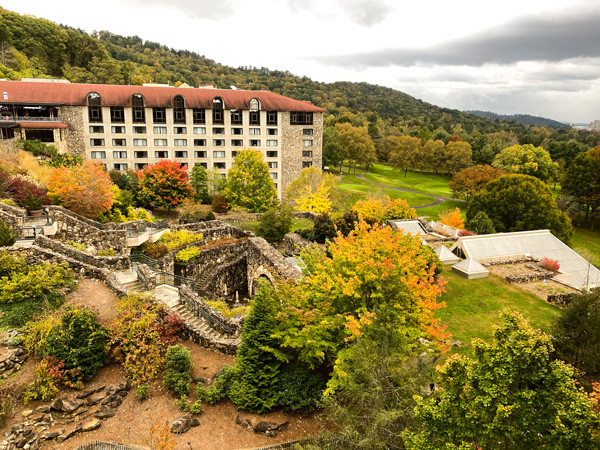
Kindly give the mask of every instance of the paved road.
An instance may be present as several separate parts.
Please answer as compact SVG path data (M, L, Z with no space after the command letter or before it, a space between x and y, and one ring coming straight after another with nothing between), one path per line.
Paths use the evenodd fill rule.
M436 200L429 204L417 206L413 207L416 209L425 208L439 205L445 201L451 200L460 201L464 200L459 200L449 197L426 193L405 188L383 184L373 182L365 178L364 174L356 174L356 177L362 180L375 186L387 188L404 192L413 193L430 196Z

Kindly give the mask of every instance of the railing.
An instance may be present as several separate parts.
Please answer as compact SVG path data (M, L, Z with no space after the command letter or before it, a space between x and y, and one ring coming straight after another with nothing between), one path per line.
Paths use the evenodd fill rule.
M139 280L143 283L144 287L144 290L148 290L148 281L143 274L139 269L139 265L137 264L136 264L132 266L132 267L136 273Z
M56 220L55 215L55 211L50 215L49 213L48 215L44 213L40 216L32 216L24 215L23 217L24 223L30 223L35 222L36 226L49 226L54 224Z
M8 121L31 122L64 122L63 118L53 117L36 117L18 116L4 115L0 114L0 121Z
M130 260L133 266L137 263L145 264L152 270L156 272L157 271L158 263L156 260L149 257L143 254L136 254L134 255L130 255Z
M156 272L156 286L166 284L174 287L178 287L184 285L188 285L193 291L195 284L195 280L165 272Z
M79 445L76 450L137 450L140 448L125 446L126 445L112 443L101 441L96 440Z
M29 227L18 227L14 228L15 233L19 240L31 240L35 243L37 236L45 234L43 228L39 228L35 226Z
M306 446L319 444L319 439L311 438L305 438L272 445L265 446L251 449L254 450L292 450L305 448Z

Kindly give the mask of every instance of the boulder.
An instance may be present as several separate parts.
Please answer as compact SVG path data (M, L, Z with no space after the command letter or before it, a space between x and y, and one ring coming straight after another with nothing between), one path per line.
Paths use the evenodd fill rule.
M101 425L102 424L101 420L96 418L97 419L92 419L84 424L81 431L84 432L89 432L98 429Z
M44 440L48 440L53 439L59 436L64 433L64 429L61 428L61 429L54 431L50 431L43 433L40 437L40 439Z
M78 408L83 405L84 402L73 399L57 399L51 404L50 408L55 411L62 412L67 412L67 413L75 411Z
M271 422L262 421L257 424L257 425L253 427L253 431L256 433L265 433L269 431L277 430L279 426L277 423Z
M57 440L59 442L63 442L69 439L82 430L82 426L81 424L77 424L75 428L69 432L58 437Z
M174 434L181 434L187 432L190 428L199 426L200 424L197 418L187 414L175 420L171 425L171 432Z
M86 405L88 406L92 406L98 404L104 397L103 393L99 395L97 395L89 397L86 400Z
M90 396L96 392L96 390L94 389L87 389L89 390L85 390L77 394L76 398L79 399L84 399Z
M100 419L104 419L112 417L117 414L118 411L117 408L106 408L108 409L103 409L97 410L95 414L94 415L95 417Z

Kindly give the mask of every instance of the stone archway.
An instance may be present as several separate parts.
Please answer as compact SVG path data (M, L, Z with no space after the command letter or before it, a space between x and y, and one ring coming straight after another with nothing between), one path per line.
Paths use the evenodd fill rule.
M252 297L254 296L261 280L267 281L272 284L274 284L274 278L270 271L262 265L260 265L251 273L248 274L248 284L249 296Z

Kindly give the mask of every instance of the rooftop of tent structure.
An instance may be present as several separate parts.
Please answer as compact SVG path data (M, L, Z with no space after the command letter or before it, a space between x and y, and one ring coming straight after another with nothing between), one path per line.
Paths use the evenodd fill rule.
M600 286L600 271L557 238L548 230L533 230L528 231L460 237L450 250L466 258L472 258L482 263L500 262L506 260L518 260L530 256L537 259L541 259L545 257L559 261L560 266L559 273L552 279L575 289L590 288Z

